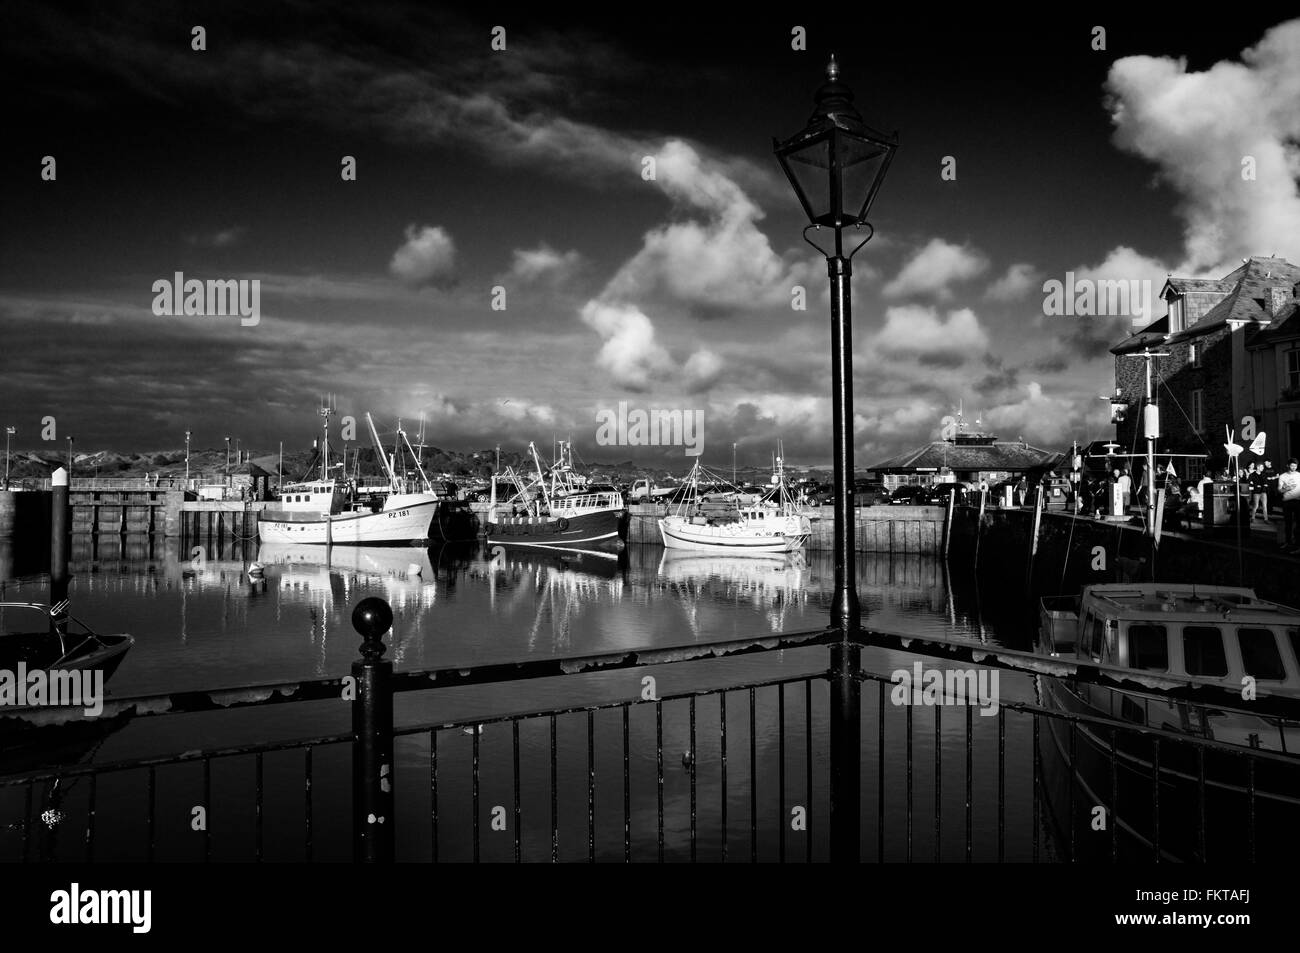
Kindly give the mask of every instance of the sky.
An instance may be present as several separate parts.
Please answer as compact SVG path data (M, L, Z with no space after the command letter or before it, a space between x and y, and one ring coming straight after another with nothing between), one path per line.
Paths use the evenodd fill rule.
M772 142L803 127L832 52L868 124L899 134L901 146L870 214L875 236L853 261L855 452L860 467L938 437L943 418L962 406L970 425L1049 449L1113 435L1104 395L1114 386L1110 347L1131 330L1132 315L1051 315L1044 282L1102 278L1144 282L1154 297L1167 274L1220 277L1250 254L1300 258L1300 25L1246 12L1207 28L1188 18L1099 13L898 17L867 7L812 21L800 10L710 18L691 5L621 5L580 15L501 5L278 3L54 5L18 2L0 12L8 134L0 162L0 417L22 448L134 451L221 445L228 434L258 453L311 445L321 393L333 393L340 415L374 414L383 433L426 419L426 442L462 452L571 438L583 460L688 467L685 447L599 445L600 413L619 408L702 412L704 464L767 464L779 441L790 464L830 463L829 302L825 261L800 240L806 220L772 153ZM157 313L155 282L184 278L259 282L257 322L234 315Z

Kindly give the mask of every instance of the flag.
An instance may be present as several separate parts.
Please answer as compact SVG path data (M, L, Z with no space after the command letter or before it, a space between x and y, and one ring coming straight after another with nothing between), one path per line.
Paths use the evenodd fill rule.
M1166 469L1167 474L1171 476L1177 476L1175 469L1172 464L1172 458L1168 463Z
M1265 452L1266 438L1266 433L1261 431L1251 443L1249 449L1253 454L1261 455Z

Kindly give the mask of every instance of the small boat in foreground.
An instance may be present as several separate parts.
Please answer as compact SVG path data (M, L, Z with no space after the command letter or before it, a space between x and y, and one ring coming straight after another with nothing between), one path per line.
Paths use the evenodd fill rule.
M1059 658L1070 658L1104 678L1038 678L1042 703L1067 717L1045 717L1040 738L1044 782L1055 824L1070 829L1081 851L1109 856L1111 838L1096 835L1095 809L1102 806L1120 839L1120 859L1210 860L1249 859L1250 831L1255 831L1254 857L1293 856L1300 843L1300 612L1259 598L1249 588L1160 583L1088 585L1079 597L1043 598L1039 652ZM1132 725L1133 731L1121 731L1070 716L1107 719ZM1266 753L1252 764L1234 750ZM1212 749L1193 742L1216 741Z
M0 670L9 673L18 672L20 664L28 673L38 670L53 671L75 671L92 669L102 671L105 681L114 672L134 642L133 636L124 633L104 635L95 632L73 617L66 615L60 616L47 604L23 602L0 602Z

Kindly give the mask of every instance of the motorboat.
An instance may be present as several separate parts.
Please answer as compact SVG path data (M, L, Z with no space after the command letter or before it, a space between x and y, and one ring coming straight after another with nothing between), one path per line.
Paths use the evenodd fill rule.
M1053 820L1065 830L1074 829L1073 842L1108 854L1110 839L1096 837L1095 808L1104 807L1122 846L1119 855L1133 859L1193 860L1248 859L1252 829L1255 833L1255 857L1293 855L1300 845L1300 615L1296 609L1260 599L1250 588L1161 583L1088 585L1078 597L1044 597L1038 651L1053 658L1073 661L1089 677L1037 679L1041 702L1063 716L1043 719L1040 747ZM1124 723L1135 730L1112 729L1090 719Z

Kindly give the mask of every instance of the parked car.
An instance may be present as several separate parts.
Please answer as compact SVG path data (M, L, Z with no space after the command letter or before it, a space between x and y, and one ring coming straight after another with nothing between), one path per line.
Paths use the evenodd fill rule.
M889 498L889 503L895 505L920 505L924 504L928 488L918 485L902 485L895 489Z
M938 505L947 508L949 501L949 497L955 497L954 505L963 505L966 501L966 489L961 483L940 483L929 488L924 501L931 505Z
M891 495L882 482L865 480L854 480L854 501L856 506L886 505L891 502Z

